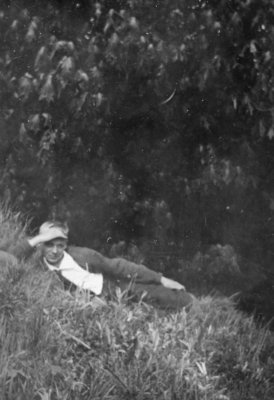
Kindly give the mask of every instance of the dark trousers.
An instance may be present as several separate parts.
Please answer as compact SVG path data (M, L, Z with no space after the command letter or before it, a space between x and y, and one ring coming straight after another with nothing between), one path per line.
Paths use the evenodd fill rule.
M175 309L179 309L184 307L188 307L193 303L193 298L191 294L184 290L174 290L166 288L161 285L154 285L152 284L148 285L140 284L136 284L133 289L134 293L138 296L144 296L143 299L148 302L154 305L162 308ZM142 294L145 293L145 295Z
M130 298L136 301L142 300L157 307L168 309L180 309L184 307L189 308L193 302L194 296L184 290L174 290L166 288L159 284L150 284L130 283L120 282L119 285L122 291L127 290ZM112 290L110 290L110 286L112 286L113 289L113 285L108 285L107 291L110 293Z

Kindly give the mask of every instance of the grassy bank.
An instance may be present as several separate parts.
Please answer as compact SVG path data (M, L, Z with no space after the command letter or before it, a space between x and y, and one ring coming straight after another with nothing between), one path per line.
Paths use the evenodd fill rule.
M74 296L64 292L56 276L42 270L34 259L28 263L9 263L1 265L0 284L0 399L5 400L33 400L138 399L161 399L165 400L188 399L229 400L274 399L274 337L268 330L256 327L252 319L235 310L231 299L206 297L199 299L188 314L184 311L167 313L142 303L130 304L125 294L118 291L115 298L106 305L97 303L78 293ZM17 234L20 230L20 222L9 215L7 219L2 218L2 225L6 228L5 235L11 237L15 226Z

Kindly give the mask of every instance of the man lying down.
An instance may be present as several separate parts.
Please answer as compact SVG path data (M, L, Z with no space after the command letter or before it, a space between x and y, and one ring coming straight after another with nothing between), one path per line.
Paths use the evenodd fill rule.
M65 288L71 290L77 287L90 292L96 296L104 297L107 293L109 287L108 282L111 282L123 290L128 287L131 296L137 300L141 298L146 302L164 308L169 308L176 309L191 306L194 297L189 293L185 289L180 283L165 277L161 274L154 271L141 264L137 264L122 258L108 258L96 251L89 248L72 246L68 245L68 236L69 232L66 225L58 221L48 221L41 225L39 232L36 236L25 239L13 247L12 254L19 259L30 257L39 247L40 251L42 264L53 273L57 273L63 282Z

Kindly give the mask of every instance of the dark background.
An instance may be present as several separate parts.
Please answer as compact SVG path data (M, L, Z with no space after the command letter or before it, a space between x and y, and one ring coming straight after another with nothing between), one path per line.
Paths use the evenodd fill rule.
M273 155L274 142L273 65L274 6L271 0L227 1L190 0L186 1L127 0L121 1L1 1L0 8L0 197L31 220L31 234L47 217L69 221L72 243L90 246L111 256L122 255L184 281L191 287L206 291L217 289L229 293L239 289L252 287L254 283L271 276L273 261L274 160Z

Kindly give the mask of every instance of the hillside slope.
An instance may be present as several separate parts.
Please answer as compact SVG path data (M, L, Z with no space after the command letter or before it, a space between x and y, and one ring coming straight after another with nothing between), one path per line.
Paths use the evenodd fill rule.
M189 314L182 310L171 313L156 309L143 303L131 303L126 294L117 291L116 296L105 305L99 301L90 301L87 295L78 293L74 295L64 292L56 276L40 270L35 259L28 263L16 263L12 262L1 265L0 282L0 399L5 400L67 400L104 399L108 400L133 399L161 399L165 400L188 399L233 400L274 399L274 338L272 333L255 325L254 320L235 310L232 299L205 297L197 300ZM0 239L23 233L19 218L9 213L1 216Z

